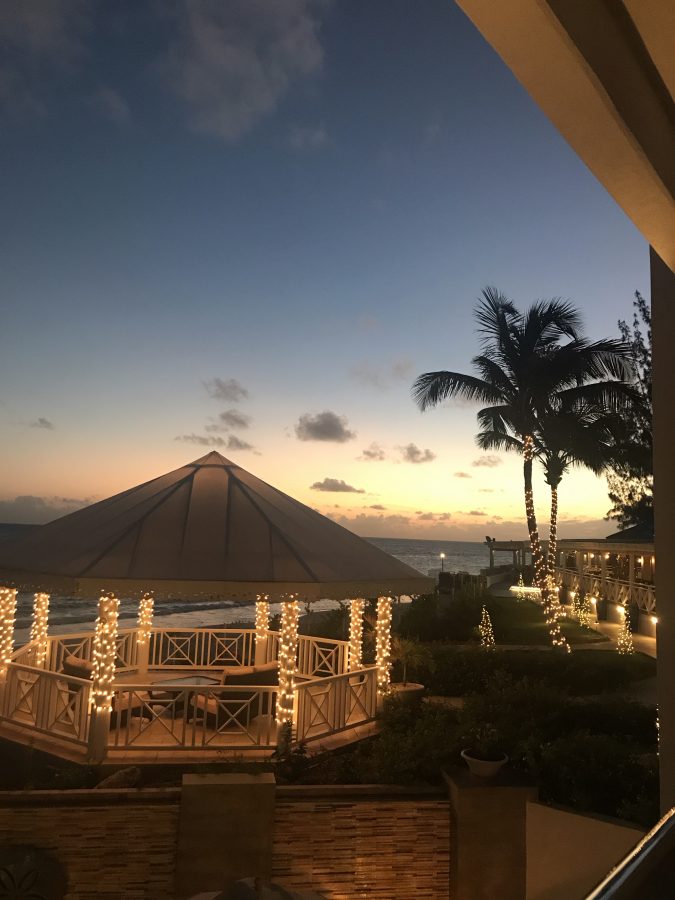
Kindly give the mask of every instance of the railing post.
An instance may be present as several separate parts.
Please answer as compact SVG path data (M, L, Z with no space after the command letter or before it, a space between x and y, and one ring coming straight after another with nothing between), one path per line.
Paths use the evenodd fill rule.
M350 606L350 638L348 652L348 671L354 671L360 669L362 665L363 618L365 603L365 599L352 599Z
M113 688L117 650L117 628L119 600L112 596L102 596L99 601L99 610L93 644L93 662L88 755L90 762L100 762L105 757L108 741L112 708Z
M0 712L4 711L4 697L8 668L11 661L14 643L14 629L16 609L16 589L2 587L0 591Z
M262 597L259 594L256 602L255 627L255 639L254 662L256 666L265 664L268 660L270 639L268 634L270 621L270 610L267 596Z
M154 600L151 593L146 593L140 598L138 613L136 639L136 663L138 675L142 676L146 676L148 672L149 656L149 646L152 629L154 609Z
M35 593L34 600L32 618L32 624L30 638L35 652L34 663L37 668L42 668L45 663L48 646L47 638L48 634L49 605L50 595L46 593Z
M376 637L376 663L378 670L378 698L381 702L389 691L390 679L392 602L391 597L379 597L377 604Z
M292 727L294 722L296 661L298 649L298 631L299 605L297 599L283 601L279 641L279 690L277 702L277 723L283 727L288 726Z

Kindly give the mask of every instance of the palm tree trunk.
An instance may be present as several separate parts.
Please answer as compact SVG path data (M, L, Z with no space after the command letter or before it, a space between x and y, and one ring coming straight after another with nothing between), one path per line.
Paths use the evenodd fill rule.
M540 588L542 602L552 645L564 649L569 652L571 648L561 630L556 614L555 605L552 601L547 568L547 560L544 559L539 539L533 498L532 477L534 450L533 437L525 434L523 442L523 465L526 514L534 571L534 585ZM557 505L555 518L557 525Z
M523 443L523 467L525 498L525 507L527 524L531 548L532 561L534 568L534 584L542 590L545 586L545 569L541 545L539 539L533 496L532 477L534 447L531 435L525 435Z
M552 582L555 576L555 571L557 548L557 528L558 506L558 490L557 486L551 486L551 501L550 524L548 549L547 558L547 573Z

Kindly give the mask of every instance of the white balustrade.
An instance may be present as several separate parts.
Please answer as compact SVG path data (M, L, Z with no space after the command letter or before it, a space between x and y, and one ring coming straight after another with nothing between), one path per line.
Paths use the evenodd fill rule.
M296 691L296 716L295 739L300 742L324 736L371 721L375 717L377 708L377 666L362 670L298 684Z

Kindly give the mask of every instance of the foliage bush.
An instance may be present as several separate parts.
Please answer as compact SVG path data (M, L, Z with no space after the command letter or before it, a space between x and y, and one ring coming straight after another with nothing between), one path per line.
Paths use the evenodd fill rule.
M441 640L463 642L476 637L476 629L480 621L482 604L482 597L476 598L467 593L456 591L454 598L447 598L441 604L435 595L425 595L415 599L405 608L398 622L396 630L402 637L423 641L436 641Z
M641 654L623 655L614 652L586 650L565 654L551 650L507 650L499 649L487 654L476 648L459 648L436 643L431 648L434 658L434 667L422 679L432 692L448 696L459 696L484 689L499 672L517 679L524 677L566 690L573 695L591 695L624 690L632 681L655 675L655 661Z

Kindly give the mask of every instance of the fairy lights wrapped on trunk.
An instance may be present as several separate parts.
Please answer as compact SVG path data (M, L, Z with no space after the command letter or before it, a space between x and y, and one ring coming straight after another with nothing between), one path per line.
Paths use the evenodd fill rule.
M376 641L377 688L379 697L384 696L389 690L390 685L392 601L391 597L379 597L377 604Z
M0 588L0 677L5 678L11 660L14 646L14 630L16 610L16 589L10 588Z
M363 619L365 604L365 600L361 599L355 599L351 601L350 610L349 656L349 671L356 671L362 667L363 629Z
M110 711L112 707L113 687L115 672L115 663L117 655L117 637L119 606L119 600L113 596L101 596L99 601L98 614L93 643L93 661L91 703L96 711Z
M35 666L39 668L44 665L46 658L48 645L47 641L48 631L49 608L50 594L39 592L34 595L33 614L30 638L33 645L35 654L34 658Z
M279 689L277 701L277 724L292 726L293 722L295 686L295 677L297 661L298 637L299 605L296 599L282 601L282 609L279 642Z

